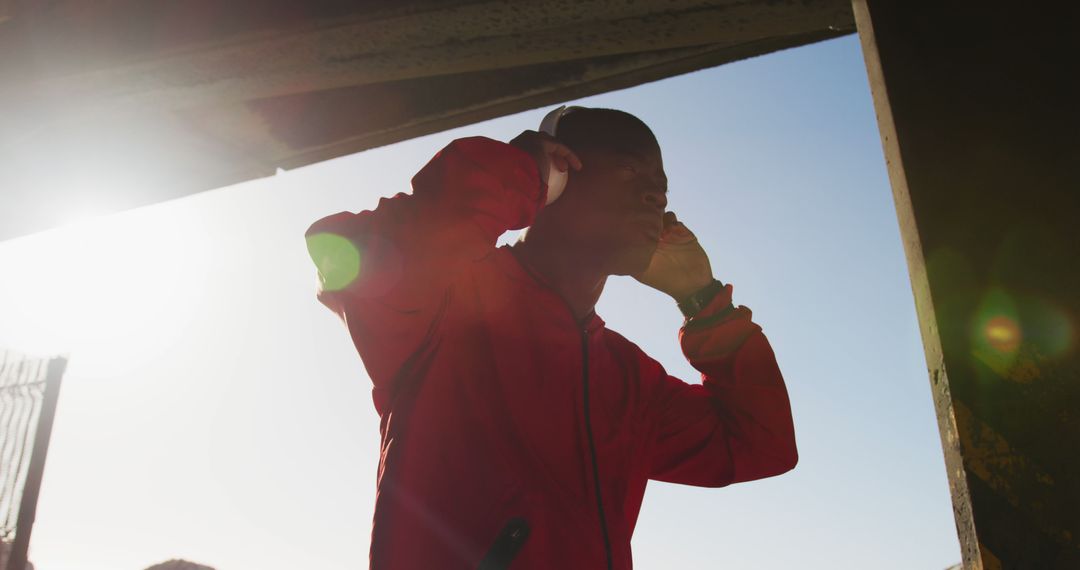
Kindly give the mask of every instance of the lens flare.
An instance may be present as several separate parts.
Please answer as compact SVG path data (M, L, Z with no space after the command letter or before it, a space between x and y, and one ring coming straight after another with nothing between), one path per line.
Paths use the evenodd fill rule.
M1048 300L1033 295L992 288L985 293L973 318L971 332L971 355L985 368L980 371L980 377L985 381L1004 379L1022 383L1029 383L1042 378L1046 371L1053 369L1052 361L1067 357L1073 350L1075 331L1067 312Z
M1056 358L1064 357L1071 352L1074 343L1075 333L1075 328L1067 312L1050 301L1033 297L1023 308L1026 316L1024 322L1025 342L1030 342L1037 346L1041 354L1047 357Z
M987 368L990 373L984 380L999 379L1012 379L1011 372L1019 354L1023 338L1020 316L1015 299L1003 289L993 288L985 292L971 324L972 350L973 357Z
M327 291L335 291L343 289L351 284L359 276L361 261L360 252L349 238L327 232L314 234L306 238L308 250L318 269L323 289Z
M983 328L983 336L988 345L999 352L1014 352L1019 348L1022 338L1022 334L1019 324L1013 319L1007 316L1001 315L990 317Z

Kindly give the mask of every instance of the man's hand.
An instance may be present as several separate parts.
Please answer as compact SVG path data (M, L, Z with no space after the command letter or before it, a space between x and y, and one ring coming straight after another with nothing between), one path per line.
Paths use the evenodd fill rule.
M526 130L510 141L510 144L523 150L532 156L538 167L541 179L548 187L548 194L546 204L552 203L562 192L565 188L569 169L581 170L582 163L575 153L568 147L547 134L535 131Z
M682 301L711 283L713 279L712 269L707 255L694 234L678 220L674 212L665 212L664 217L664 226L660 241L648 267L643 273L633 276L640 282L667 294L677 301Z

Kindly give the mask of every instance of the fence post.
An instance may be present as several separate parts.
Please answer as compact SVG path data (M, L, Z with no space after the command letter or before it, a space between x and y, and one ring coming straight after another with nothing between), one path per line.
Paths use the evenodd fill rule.
M50 360L48 365L45 390L35 435L33 449L21 500L16 526L16 533L6 570L25 570L27 562L29 542L34 521L37 502L57 404L61 381L68 362L65 358L57 357Z

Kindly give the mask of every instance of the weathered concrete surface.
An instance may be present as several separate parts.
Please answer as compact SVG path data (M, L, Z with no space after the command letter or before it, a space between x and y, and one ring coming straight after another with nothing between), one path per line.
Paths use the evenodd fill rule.
M1009 4L920 3L901 0L856 0L855 8L898 211L926 353L966 568L1080 568L1080 359L1077 349L1080 298L1080 97L1075 56L1080 52L1077 11L1063 4L1045 5L1038 11L1017 10Z
M852 32L854 25L847 0L605 0L565 1L424 0L412 2L375 1L195 0L70 0L51 3L19 3L0 24L0 108L5 111L0 130L0 239L44 228L79 210L118 210L272 174L277 167L290 168L493 117L633 85Z

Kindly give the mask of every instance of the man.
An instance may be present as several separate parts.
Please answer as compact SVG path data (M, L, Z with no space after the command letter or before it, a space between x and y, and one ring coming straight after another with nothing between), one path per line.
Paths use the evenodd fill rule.
M335 214L315 223L306 236L322 280L320 300L343 318L374 385L373 400L381 419L381 453L370 557L372 569L628 569L632 567L630 541L648 479L714 488L776 475L794 468L797 457L788 397L771 348L747 308L731 305L732 286L715 281L708 258L693 234L667 208L667 184L659 146L649 127L632 115L617 110L573 108L559 122L556 137L528 130L507 144L480 137L455 140L437 154L412 180L413 193L382 200L374 211ZM609 275L629 275L677 300L688 318L680 334L684 354L703 375L703 384L688 384L669 375L634 344L607 328L593 310ZM505 230L530 228L514 247L494 247ZM568 179L562 191L543 182L551 167Z

